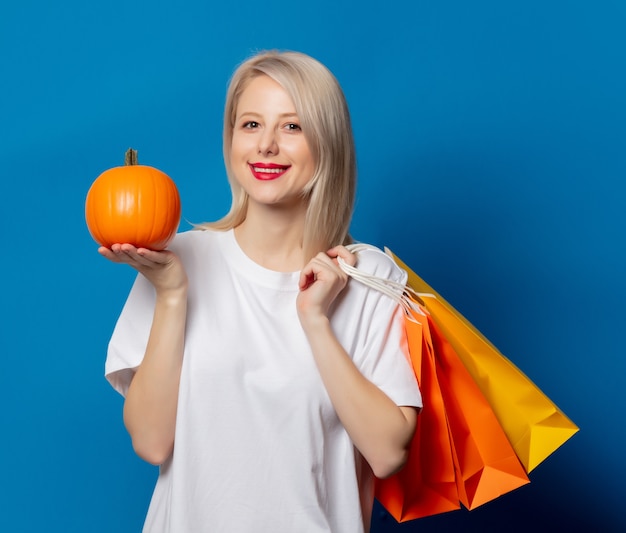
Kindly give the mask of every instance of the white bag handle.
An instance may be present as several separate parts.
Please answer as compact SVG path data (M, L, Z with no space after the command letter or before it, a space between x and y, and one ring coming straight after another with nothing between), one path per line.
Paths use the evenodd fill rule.
M423 310L415 304L415 300L422 302L421 295L408 286L391 280L363 272L352 266L347 264L341 257L338 257L338 263L340 267L347 275L369 287L379 291L388 296L402 306L407 316L411 318L411 311L424 314ZM357 254L361 251L374 248L366 244L356 243L345 246L352 253Z

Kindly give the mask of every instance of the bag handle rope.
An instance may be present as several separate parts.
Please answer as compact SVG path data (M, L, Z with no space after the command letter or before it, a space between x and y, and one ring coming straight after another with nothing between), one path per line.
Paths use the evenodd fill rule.
M340 256L337 259L340 267L347 275L363 284L388 296L402 306L407 317L412 319L411 312L417 312L424 315L426 311L416 303L425 305L421 297L435 296L434 295L418 293L408 285L399 283L391 280L373 275L362 271L357 268L347 264ZM366 244L358 243L354 243L345 246L351 253L358 254L360 251L376 249Z

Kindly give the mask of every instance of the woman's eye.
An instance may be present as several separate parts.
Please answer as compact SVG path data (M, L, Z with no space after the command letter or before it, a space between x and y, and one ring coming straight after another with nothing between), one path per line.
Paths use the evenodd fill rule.
M298 124L294 123L290 123L286 125L286 129L289 131L301 131L301 127Z
M246 129L253 129L258 127L259 125L257 122L253 121L248 121L244 123L243 126Z

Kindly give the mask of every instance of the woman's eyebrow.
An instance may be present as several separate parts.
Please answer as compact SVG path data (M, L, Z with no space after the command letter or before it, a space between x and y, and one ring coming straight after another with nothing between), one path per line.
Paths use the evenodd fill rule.
M242 117L260 117L263 115L259 113L252 111L244 111L237 116ZM298 117L297 113L281 113L283 114L279 114L279 118L298 118Z

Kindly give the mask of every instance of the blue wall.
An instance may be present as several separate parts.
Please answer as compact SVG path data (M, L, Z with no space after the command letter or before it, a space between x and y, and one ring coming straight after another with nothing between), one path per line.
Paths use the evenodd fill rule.
M374 531L512 531L547 526L572 531L625 529L622 481L626 476L623 385L625 351L620 336L624 330L626 194L626 4L620 1L439 1L405 0L381 5L323 0L302 5L287 1L179 2L51 2L24 0L0 7L0 181L3 291L0 345L2 368L0 530L14 532L138 532L157 472L134 456L121 419L122 401L102 378L106 343L133 277L132 272L100 259L83 221L84 198L91 181L105 169L120 164L129 145L139 150L140 161L166 170L179 184L186 221L197 222L222 216L230 201L221 158L221 115L226 82L234 66L256 49L275 48L303 50L325 62L336 73L350 101L359 152L360 185L353 232L358 239L390 247L471 320L579 425L582 431L532 473L530 485L474 511L459 511L398 526L379 508L375 514Z

